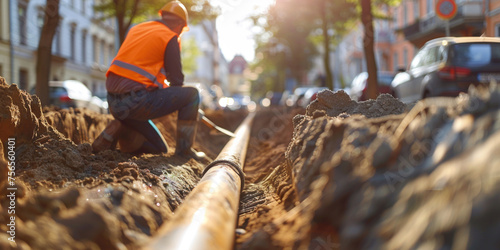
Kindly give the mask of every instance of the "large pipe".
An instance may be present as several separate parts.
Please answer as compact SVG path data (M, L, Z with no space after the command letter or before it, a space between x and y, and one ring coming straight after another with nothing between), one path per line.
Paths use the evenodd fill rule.
M217 250L232 249L234 241L240 194L244 181L243 168L250 135L251 124L256 113L251 113L236 130L235 135L225 146L214 162L210 164L205 168L203 177L198 184L186 198L184 202L176 209L173 217L164 227L160 228L158 236L148 248L153 249L185 250L190 249L212 249Z

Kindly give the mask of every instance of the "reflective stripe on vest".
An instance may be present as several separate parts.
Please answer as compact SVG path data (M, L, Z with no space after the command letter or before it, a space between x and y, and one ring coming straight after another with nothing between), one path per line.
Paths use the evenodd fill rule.
M112 64L132 71L141 75L147 78L152 82L156 84L160 89L163 88L163 84L159 83L156 78L157 77L153 75L142 69L141 68L131 64L117 60L114 60ZM160 70L162 74L166 75L165 72L164 68L163 68Z

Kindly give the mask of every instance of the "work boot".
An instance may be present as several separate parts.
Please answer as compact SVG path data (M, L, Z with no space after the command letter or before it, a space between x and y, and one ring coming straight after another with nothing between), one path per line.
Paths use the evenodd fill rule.
M194 141L196 133L197 127L197 120L177 120L177 130L176 147L175 154L177 155L184 156L189 158L193 158L198 161L204 160L209 162L210 160L206 154L202 152L198 152L192 148Z
M146 140L146 138L140 133L133 129L126 126L123 126L122 133L119 135L118 140L119 148L121 152L128 153L133 153L138 151Z
M94 141L92 144L92 148L94 153L97 153L102 151L111 149L115 149L117 142L119 136L121 132L123 126L119 120L112 120L101 133Z

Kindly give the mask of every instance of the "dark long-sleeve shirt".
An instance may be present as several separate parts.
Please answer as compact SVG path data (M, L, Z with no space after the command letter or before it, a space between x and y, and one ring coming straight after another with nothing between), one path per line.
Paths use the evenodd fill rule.
M182 68L180 52L180 47L178 42L177 37L173 37L168 43L164 52L164 67L166 72L167 72L166 76L171 86L182 86L184 81L184 76L182 72ZM106 83L106 88L109 93L121 94L146 88L146 86L142 84L129 79L124 77L119 76L111 72L108 76Z

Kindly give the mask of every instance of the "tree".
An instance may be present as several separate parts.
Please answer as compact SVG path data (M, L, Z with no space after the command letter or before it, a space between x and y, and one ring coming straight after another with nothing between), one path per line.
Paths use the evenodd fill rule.
M37 51L36 74L36 93L41 101L42 105L45 105L49 103L49 86L48 86L50 75L52 55L52 42L58 26L60 17L59 12L60 0L47 0L44 12L44 21Z
M384 5L393 5L398 4L401 0L311 0L307 1L299 0L277 0L275 7L270 9L265 17L268 22L263 25L261 25L265 31L263 35L258 36L257 39L261 39L261 44L258 50L262 52L267 48L263 44L273 40L277 40L286 45L290 50L292 55L306 54L311 57L315 54L303 48L303 51L297 51L292 44L298 45L302 43L304 37L322 49L322 56L325 74L326 83L329 88L333 88L333 76L331 72L330 57L330 53L355 23L361 21L365 28L363 48L369 75L369 82L368 86L370 93L370 98L376 98L378 89L377 86L377 68L374 50L374 36L375 32L373 24L373 18L388 18L385 14L381 13L378 8L372 8L372 4L377 7ZM278 63L279 57L273 57L262 53L264 60L272 60L280 67ZM290 36L290 30L291 26L296 35L300 33L300 37L296 37ZM282 63L296 62L289 57ZM257 20L261 17L254 17L254 22ZM259 66L265 65L261 63L256 65ZM274 65L265 64L271 67ZM290 67L294 70L298 68ZM265 68L262 72L266 72Z
M145 14L147 9L151 8L150 4L152 5L156 4L157 8L161 8L161 7L164 2L157 0L150 0L146 1L140 0L102 0L100 4L96 5L94 8L97 12L101 12L103 14L102 19L106 19L116 17L117 24L118 28L118 33L119 43L122 44L125 38L127 32L135 20L141 18L142 15Z
M367 68L368 77L367 82L367 97L370 99L376 99L378 95L377 68L375 57L374 48L374 37L373 16L371 4L371 0L361 0L361 20L364 27L363 47Z
M182 64L183 72L186 74L190 74L196 71L197 67L196 59L199 55L203 54L197 46L194 38L189 38L191 39L183 39L182 42L182 48L181 52L182 58Z
M317 48L321 47L322 59L325 76L326 86L333 90L333 79L332 68L330 62L330 54L334 47L340 40L344 34L348 31L358 16L358 12L356 8L356 2L349 0L311 0L307 1L295 0L278 0L275 6L271 7L269 11L266 15L253 17L255 23L263 27L264 33L257 37L260 42L258 49L263 56L264 60L272 60L275 65L264 64L275 68L279 71L284 71L291 70L293 77L300 82L304 75L312 66L312 60L318 53ZM285 51L285 57L271 53L276 50L281 51ZM274 45L285 49L271 49L277 47ZM263 18L267 21L258 21ZM261 62L259 66L265 65ZM265 73L266 69L262 70Z
M100 4L96 5L94 8L97 12L101 12L103 14L102 19L112 18L116 17L118 29L119 42L122 44L130 27L135 23L147 20L153 17L158 17L158 10L165 5L168 1L160 0L102 0ZM196 23L205 18L216 18L219 10L211 6L207 0L185 0L181 2L186 6L189 13L189 19L190 23Z
M312 4L315 8L310 8L311 12L310 11L308 20L314 20L316 24L316 28L322 32L315 32L321 35L312 35L317 37L319 41L315 43L321 44L323 51L323 66L324 66L326 86L331 89L333 89L333 78L332 69L330 63L330 52L336 50L332 47L339 43L342 37L349 29L352 25L351 24L356 19L357 15L355 2L344 0L314 0L308 3Z
M131 26L135 23L158 17L158 12L167 2L163 0L103 0L102 3L96 6L95 10L104 14L102 18L104 19L116 17L118 29L119 43L120 45L124 42L126 35ZM215 28L215 19L219 14L219 10L211 5L208 0L183 0L182 2L188 11L190 24L196 24L203 20L211 20L210 24L202 23L203 28L209 38L214 48L218 48L217 34ZM212 68L214 75L214 80L213 84L218 84L219 51L216 49L212 55ZM213 28L209 27L213 23Z
M316 47L312 42L309 36L313 28L314 24L307 19L307 8L301 6L304 1L294 0L279 0L269 10L266 14L253 16L252 19L255 24L261 27L262 32L256 35L257 45L256 52L256 63L251 67L263 69L259 77L264 77L267 79L258 79L254 82L259 84L260 89L263 85L267 86L270 78L274 83L268 90L280 92L284 91L284 84L286 79L295 79L296 82L300 82L311 67L313 59L317 53Z

